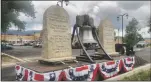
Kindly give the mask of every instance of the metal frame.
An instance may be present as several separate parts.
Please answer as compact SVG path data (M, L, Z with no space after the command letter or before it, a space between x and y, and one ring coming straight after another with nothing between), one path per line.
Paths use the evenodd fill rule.
M82 49L92 64L93 62L94 64L94 61L90 56L86 50L80 38L79 34L78 29L80 26L78 26L75 24L73 28L72 36L71 40L71 44L72 44L75 32L76 30L78 40L82 48ZM92 30L92 33L93 31L96 37L96 39L99 45L100 49L102 49L105 54L105 55L109 60L113 60L114 59L110 57L103 48L99 40L96 30L96 28L91 26Z
M113 60L113 58L110 58L112 57L108 55L102 46L100 42L97 34L96 29L95 27L92 28L95 29L91 31L94 31L96 38L97 41L100 47L108 58L111 60Z

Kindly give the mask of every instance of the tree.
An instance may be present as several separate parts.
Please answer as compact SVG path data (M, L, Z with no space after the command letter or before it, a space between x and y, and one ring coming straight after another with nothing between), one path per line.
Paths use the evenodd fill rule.
M21 12L25 14L26 16L30 17L35 18L35 13L34 6L31 1L2 1L2 7L1 5L2 9L2 16L1 14L2 18L2 23L1 30L2 32L6 32L11 26L11 24L13 24L20 30L24 30L25 28L25 22L20 20L18 17L19 16Z
M126 34L124 40L125 43L131 47L132 47L138 42L144 39L142 38L144 37L140 36L142 35L137 32L140 30L137 25L138 25L138 21L136 19L132 19L126 27Z

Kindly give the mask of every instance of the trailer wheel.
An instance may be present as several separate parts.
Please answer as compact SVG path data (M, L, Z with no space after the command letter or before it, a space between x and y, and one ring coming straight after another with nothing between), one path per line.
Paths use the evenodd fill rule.
M120 54L124 55L125 51L124 47L121 47L120 52Z

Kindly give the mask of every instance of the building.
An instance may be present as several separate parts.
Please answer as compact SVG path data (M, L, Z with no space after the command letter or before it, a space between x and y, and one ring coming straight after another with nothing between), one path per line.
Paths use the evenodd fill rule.
M39 31L30 30L32 31L21 31L23 32L14 30L10 30L5 33L1 33L1 41L6 41L10 43L16 44L21 43L22 44L23 43L30 42L38 40L40 36L40 31L41 33L40 29Z
M144 39L147 44L151 44L151 38L144 38Z

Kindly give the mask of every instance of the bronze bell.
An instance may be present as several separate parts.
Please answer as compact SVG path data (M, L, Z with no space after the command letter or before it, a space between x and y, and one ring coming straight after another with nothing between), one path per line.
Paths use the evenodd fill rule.
M82 33L81 31L80 34L82 40L82 43L85 43L83 44L87 43L92 44L96 44L97 42L93 37L92 30L91 26L85 25L81 28Z

